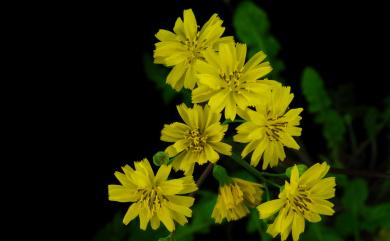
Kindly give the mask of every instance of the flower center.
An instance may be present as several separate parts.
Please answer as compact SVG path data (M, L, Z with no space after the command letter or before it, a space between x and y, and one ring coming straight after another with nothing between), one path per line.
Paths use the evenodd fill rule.
M280 118L268 118L267 120L267 124L265 125L266 129L265 133L269 140L272 141L279 141L280 139L280 132L285 132L285 128L286 128L288 123L280 120Z
M163 196L155 189L154 188L147 190L148 189L141 190L141 196L140 201L142 206L146 206L150 211L150 213L152 216L158 212L161 206L161 204L164 199Z
M189 145L188 148L194 152L199 152L203 150L204 146L206 143L206 137L202 136L198 129L193 129L187 134L185 138L189 141Z
M187 58L188 63L191 64L197 59L203 59L202 52L203 51L207 49L207 44L206 46L207 39L203 39L202 41L199 41L199 31L196 36L193 40L186 38L186 40L181 42L186 46L189 55Z
M226 84L225 88L231 90L229 91L234 91L239 92L240 88L240 83L241 71L235 70L234 71L228 74L224 73L219 74L220 78L226 82Z
M308 212L310 211L309 206L312 202L312 201L308 196L308 192L305 186L303 185L298 185L298 187L295 193L291 193L288 197L289 202L293 211L301 213L302 215L306 212Z

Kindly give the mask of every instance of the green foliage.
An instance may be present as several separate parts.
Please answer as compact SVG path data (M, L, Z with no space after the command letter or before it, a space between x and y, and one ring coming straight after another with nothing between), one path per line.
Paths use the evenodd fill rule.
M370 139L374 139L378 133L380 129L379 121L380 115L379 111L375 108L373 107L369 107L366 112L366 114L364 118L364 124L367 134L367 135Z
M383 203L375 205L364 207L362 210L362 215L364 218L362 228L366 230L371 232L380 227L390 229L390 220L389 216L390 212L390 203Z
M216 202L217 195L214 193L206 191L200 191L196 202L193 208L193 216L190 222L183 226L178 226L176 231L175 238L176 241L194 241L194 234L198 233L203 234L210 232L210 226L214 224L214 220L210 217L213 209Z
M322 79L316 70L310 67L306 67L303 72L302 80L301 84L303 93L308 103L308 111L312 113L319 113L330 108L331 106L331 101L325 88Z
M259 219L259 217L257 209L253 208L252 208L249 215L247 224L246 229L248 233L255 233L256 231L260 233L259 234L261 238L262 241L270 241L272 240L272 236L266 233L267 225L264 221Z
M305 98L308 103L308 110L315 115L315 121L323 126L322 130L324 138L326 139L328 147L333 153L333 157L337 156L340 147L343 142L346 129L346 124L344 119L337 111L332 108L332 102L325 88L323 81L317 71L310 67L306 67L303 72L301 86L302 84L302 90Z
M349 181L348 186L345 190L344 194L341 200L341 201L343 205L347 210L351 211L352 215L356 216L359 212L363 208L368 196L368 189L367 182L361 179L354 179L356 180Z
M266 12L260 8L255 4L249 1L242 1L237 7L234 13L233 20L233 26L235 30L237 36L240 41L246 43L248 47L248 57L252 56L257 52L261 50L265 52L268 56L270 62L272 63L273 71L271 74L278 75L278 73L284 69L284 64L277 56L280 50L280 45L276 38L272 36L269 32L269 21Z
M149 54L144 54L144 58L143 60L144 66L144 70L148 78L149 79L154 82L157 89L161 91L163 100L165 104L168 104L172 102L177 95L177 92L167 84L166 83L166 77L169 73L169 69L161 65L154 64L152 56L148 55Z

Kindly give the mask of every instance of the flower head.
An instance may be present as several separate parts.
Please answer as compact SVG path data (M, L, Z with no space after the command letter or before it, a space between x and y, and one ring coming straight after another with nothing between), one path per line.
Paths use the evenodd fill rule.
M138 162L134 162L135 170L127 165L121 168L124 173L118 172L114 172L121 185L109 185L108 190L109 200L120 202L133 202L124 217L123 223L127 225L130 221L139 216L141 229L145 231L150 220L152 229L157 229L160 225L160 220L171 233L175 228L174 220L181 225L188 222L186 217L191 217L192 213L190 208L194 202L194 197L182 196L178 194L184 194L196 191L197 187L192 176L188 176L176 179L167 180L171 170L171 166L162 165L155 176L148 160L146 159Z
M208 106L202 107L200 105L196 105L192 108L188 108L183 104L177 106L177 110L184 121L184 123L175 122L169 125L165 125L161 133L161 141L174 142L174 144L170 145L165 151L170 157L174 157L172 164L175 170L183 170L186 176L192 174L196 162L201 165L209 161L213 163L217 162L219 159L219 153L226 155L231 155L231 146L225 143L221 142L228 127L227 125L223 125L219 122L221 117L221 113L216 113L211 111Z
M301 118L299 115L303 109L299 108L287 110L288 107L293 98L293 94L290 93L290 87L277 86L273 86L268 97L262 104L256 105L256 111L248 109L243 117L248 121L237 127L237 133L234 137L234 141L242 143L248 143L241 153L242 158L246 156L253 151L251 158L251 166L257 166L263 155L263 162L262 169L266 169L269 164L272 167L276 166L279 161L283 161L286 156L284 150L284 146L295 149L299 149L299 146L291 136L301 136L301 128L297 127L299 125Z
M317 163L311 167L299 178L299 172L297 166L293 167L291 172L290 183L286 182L283 190L279 195L279 199L269 201L262 204L257 207L261 219L267 218L279 211L279 213L273 223L268 227L267 232L274 237L279 233L281 236L281 240L286 240L292 231L293 240L298 241L300 234L304 231L305 225L305 219L311 222L319 222L321 219L320 214L325 215L334 215L333 204L326 200L335 196L335 177L330 177L324 178L330 168L325 161L321 164Z
M258 81L272 70L269 62L262 62L267 56L262 52L257 52L245 65L246 49L246 44L224 43L219 45L219 51L206 51L204 54L204 61L199 61L195 67L198 72L197 76L199 80L198 85L193 91L192 96L193 103L199 103L207 101L213 111L220 112L224 110L226 119L234 120L237 112L237 106L242 109L259 103L266 92L269 91L269 85L275 84L275 81L264 80Z
M230 184L220 185L219 189L219 193L216 204L213 210L212 214L212 218L214 218L216 223L221 223L225 218L229 221L237 220L242 218L246 216L249 212L248 207L254 207L260 204L263 191L261 190L262 185L257 183L250 182L242 179L237 178L233 178Z
M176 21L173 32L162 29L156 34L157 39L161 41L155 44L156 48L154 52L155 63L162 64L169 66L174 66L167 78L167 83L173 87L174 89L179 91L183 86L186 88L193 89L197 81L195 76L194 65L198 60L203 59L203 54L205 50L212 48L220 42L233 41L233 37L221 37L225 29L222 25L223 21L215 14L207 21L199 31L195 16L191 9L186 9L183 14L183 20L179 17Z

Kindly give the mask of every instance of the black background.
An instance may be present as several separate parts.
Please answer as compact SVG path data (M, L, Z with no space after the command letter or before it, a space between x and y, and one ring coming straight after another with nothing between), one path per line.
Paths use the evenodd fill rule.
M144 74L142 58L145 52L151 54L156 40L154 36L159 28L172 29L175 21L185 8L193 8L200 26L215 12L223 18L227 34L232 35L231 12L238 1L232 1L228 7L222 0L205 1L167 0L156 1L144 0L124 3L94 2L51 6L51 10L35 18L41 19L34 34L39 43L36 50L44 60L42 78L46 81L38 81L38 90L31 105L37 125L30 124L35 133L42 141L34 151L42 161L38 161L45 174L39 176L38 192L43 194L43 208L56 217L46 220L45 225L49 225L50 232L73 237L69 240L88 240L124 206L107 201L107 185L115 182L113 172L126 163L147 157L151 160L152 154L166 146L158 140L163 124L178 120L174 104L167 106L163 103L159 93ZM272 34L280 41L282 48L280 56L285 62L286 69L282 74L297 96L292 106L305 106L299 84L302 71L305 66L313 66L321 73L329 90L343 83L350 83L354 91L356 104L366 103L379 106L389 92L387 88L389 61L388 32L390 19L384 3L379 1L349 2L330 0L306 1L285 1L265 0L255 2L267 12L270 18ZM310 130L313 126L308 123L309 129L303 132L304 140L317 140L320 130ZM314 149L324 150L311 141ZM31 137L32 143L37 140Z

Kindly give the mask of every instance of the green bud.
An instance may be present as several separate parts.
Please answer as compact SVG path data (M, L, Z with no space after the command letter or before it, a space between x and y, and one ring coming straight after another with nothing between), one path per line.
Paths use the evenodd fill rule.
M220 185L224 185L229 184L233 181L232 180L228 175L225 168L219 165L214 165L213 171L213 175L215 179L216 178Z
M172 162L169 157L165 152L161 151L157 152L153 157L153 163L157 166L161 166L163 164L169 165Z
M308 167L304 164L299 164L297 165L298 171L300 176L306 171ZM293 166L288 168L287 168L285 172L285 175L290 178L291 177L291 173Z

